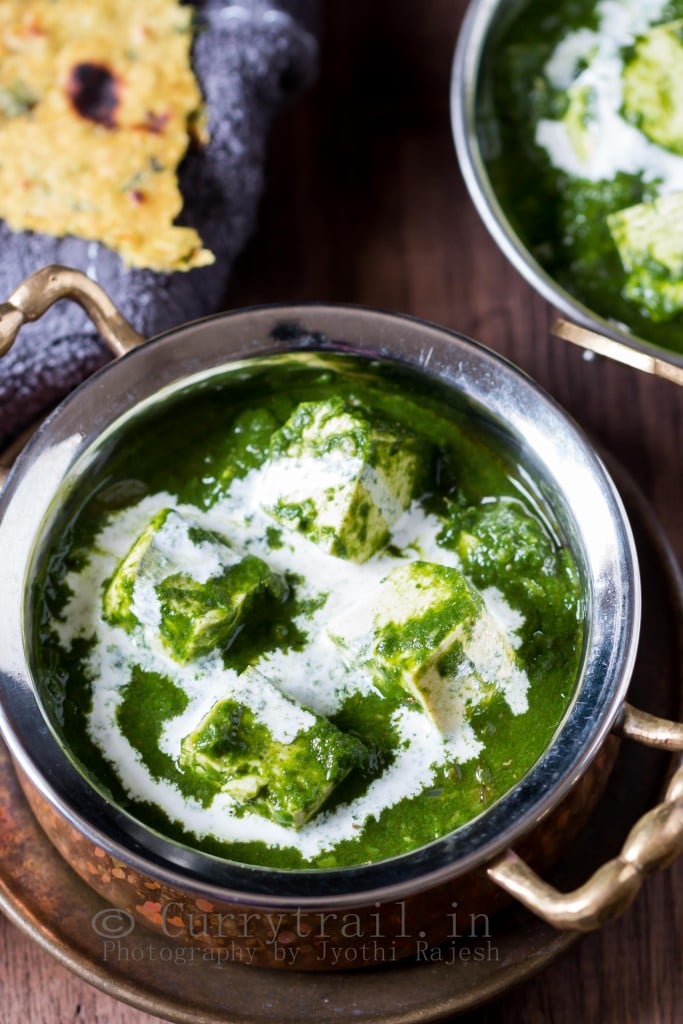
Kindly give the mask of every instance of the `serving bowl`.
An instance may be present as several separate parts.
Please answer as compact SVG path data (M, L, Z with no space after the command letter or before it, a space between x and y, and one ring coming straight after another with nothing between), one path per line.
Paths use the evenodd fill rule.
M454 56L451 78L451 119L456 152L467 189L484 224L500 249L515 268L539 294L569 318L595 334L584 333L572 324L567 328L564 324L557 333L567 340L645 371L683 383L683 354L654 343L616 318L601 315L564 287L544 268L532 252L515 225L513 212L500 197L489 173L486 159L491 157L495 134L490 123L493 117L492 70L495 64L494 49L512 21L528 4L530 0L471 0L462 24Z
M47 835L75 870L106 899L111 911L99 924L114 942L137 919L177 941L225 950L229 958L251 964L309 969L357 967L399 958L456 936L454 914L489 915L510 893L557 926L589 930L622 910L637 893L645 873L673 859L683 848L683 772L673 777L664 802L639 821L620 854L575 893L559 894L533 871L551 862L589 815L614 756L617 732L653 745L683 750L683 727L638 712L625 702L638 642L641 590L633 539L621 500L601 460L568 416L528 378L502 358L461 335L415 319L372 310L341 306L272 306L225 314L187 324L144 344L95 283L76 271L50 266L30 277L0 309L0 352L9 347L21 324L42 314L57 298L73 298L89 311L117 358L73 393L40 427L8 476L0 500L3 569L0 590L0 726L29 801ZM131 817L80 773L51 724L31 668L32 582L61 509L81 478L122 429L179 394L223 380L259 360L294 352L330 353L371 365L386 364L438 386L458 410L498 436L542 494L573 552L582 581L585 622L581 667L572 702L542 757L516 785L480 816L431 844L391 859L353 867L318 870L279 870L230 862L172 841Z

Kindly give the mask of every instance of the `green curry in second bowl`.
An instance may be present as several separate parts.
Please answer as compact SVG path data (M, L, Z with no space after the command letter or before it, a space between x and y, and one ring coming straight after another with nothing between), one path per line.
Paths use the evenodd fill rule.
M481 149L494 190L508 219L536 261L569 293L599 315L625 326L632 334L672 350L683 353L683 81L679 72L683 61L683 2L679 0L561 0L551 5L543 0L508 5L516 15L500 18L485 59L477 116Z
M431 842L478 815L522 777L547 747L571 699L580 660L582 607L577 569L547 505L473 411L459 410L418 380L361 360L309 354L241 365L216 384L194 389L127 424L67 504L36 587L36 666L53 724L82 769L132 815L182 842L237 861L289 868L352 865L395 856Z

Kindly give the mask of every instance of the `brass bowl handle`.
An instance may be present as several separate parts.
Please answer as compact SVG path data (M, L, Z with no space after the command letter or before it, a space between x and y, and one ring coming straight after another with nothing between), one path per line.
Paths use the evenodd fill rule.
M144 340L119 311L101 287L81 271L58 265L49 265L37 271L24 280L5 303L0 304L0 355L5 354L14 342L20 329L26 322L38 319L56 302L67 297L81 305L114 355L120 356L139 344Z
M668 361L631 347L624 342L558 317L551 327L551 334L569 342L585 350L679 385L683 385L683 368Z
M78 303L86 312L104 341L117 358L143 342L143 338L120 312L103 289L83 272L59 265L49 265L37 271L24 280L5 303L0 304L0 356L4 355L11 347L23 325L40 317L56 302L62 299L70 299ZM0 487L3 482L16 455L33 431L35 426L27 431L11 449L0 458Z
M589 931L601 926L625 910L638 893L647 875L672 863L683 851L683 764L679 766L668 784L663 801L643 816L630 831L618 857L601 866L586 883L571 892L562 893L546 882L512 850L507 851L487 868L488 876L502 888L543 919L559 929ZM648 746L675 751L683 751L683 725L655 717L626 704L616 730L623 736Z

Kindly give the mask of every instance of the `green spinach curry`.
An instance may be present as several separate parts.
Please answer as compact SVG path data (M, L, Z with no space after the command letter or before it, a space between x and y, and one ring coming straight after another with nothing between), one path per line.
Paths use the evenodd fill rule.
M511 224L535 259L564 289L600 315L628 327L632 333L664 347L683 353L683 77L683 2L679 0L563 0L551 5L543 0L530 0L501 22L484 65L478 113L479 137L492 185Z
M113 436L68 499L36 583L35 656L37 672L54 727L84 773L131 815L177 840L236 861L289 868L352 865L399 855L437 839L485 810L527 772L548 745L571 699L580 660L583 612L577 568L545 501L473 410L461 409L418 377L352 358L309 353L245 364L220 380L198 387L134 418Z

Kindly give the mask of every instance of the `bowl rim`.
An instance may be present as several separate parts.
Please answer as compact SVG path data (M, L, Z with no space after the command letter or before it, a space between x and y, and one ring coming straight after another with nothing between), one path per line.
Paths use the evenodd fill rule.
M120 860L165 883L220 900L248 900L255 905L288 907L357 905L358 901L398 899L483 866L524 834L559 803L597 754L621 711L635 661L640 619L640 581L633 537L621 499L601 459L567 413L531 379L502 356L459 333L414 317L337 303L258 306L205 318L168 331L101 369L77 389L46 420L12 470L0 498L0 531L10 530L10 558L0 581L0 605L13 611L0 619L0 731L27 779L82 835ZM31 677L26 630L27 578L38 538L46 533L45 520L59 503L59 491L111 429L177 390L235 367L240 360L279 355L293 351L350 355L368 360L387 359L461 391L496 423L499 416L516 438L521 424L539 448L565 464L565 487L580 485L573 499L591 521L590 553L597 566L590 579L592 611L581 674L574 700L546 751L526 775L479 817L427 846L392 859L347 868L283 870L238 864L184 847L144 826L102 797L70 763L41 710ZM559 471L547 454L544 464L549 477ZM560 511L576 516L566 501ZM613 634L606 629L609 616L614 618ZM233 337L226 351L226 333Z
M596 313L560 285L533 256L510 221L496 194L481 154L476 126L476 108L481 65L495 17L504 3L516 2L522 5L528 0L472 0L463 18L453 57L450 82L450 111L452 136L461 172L471 199L481 219L498 247L522 277L547 301L563 313L588 328L599 332L649 357L656 357L675 366L683 367L683 354L662 347L630 332L626 325Z

